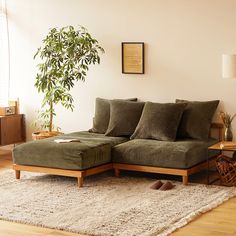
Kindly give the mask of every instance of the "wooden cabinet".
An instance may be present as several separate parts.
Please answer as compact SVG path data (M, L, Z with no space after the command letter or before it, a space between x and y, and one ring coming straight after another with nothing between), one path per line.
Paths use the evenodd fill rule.
M22 114L17 114L19 115L0 116L0 146L18 143L20 142L24 142L25 140L25 128L24 115Z

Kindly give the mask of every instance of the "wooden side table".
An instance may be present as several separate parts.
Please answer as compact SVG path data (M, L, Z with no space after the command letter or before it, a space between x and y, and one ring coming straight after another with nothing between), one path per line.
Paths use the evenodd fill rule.
M209 147L208 146L208 151L212 150L219 151L220 151L219 155L217 155L216 159L223 156L227 156L223 154L224 151L231 152L236 152L236 142L222 141L220 142L219 142ZM207 184L210 184L214 182L220 178L218 178L210 182L209 179L209 155L207 155Z
M0 146L2 146L12 144L20 143L25 141L25 126L24 115L22 114L15 114L17 115L1 116L0 117Z

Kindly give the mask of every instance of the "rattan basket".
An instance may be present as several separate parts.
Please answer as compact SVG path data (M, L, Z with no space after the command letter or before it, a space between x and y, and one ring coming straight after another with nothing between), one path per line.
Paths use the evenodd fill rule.
M40 132L36 132L32 133L32 139L34 140L38 140L47 138L55 136L61 135L64 133L57 131L50 131L52 132L46 131L42 131Z
M224 156L217 158L216 163L216 167L219 173L222 184L228 186L236 186L236 154L234 154L234 155L232 158Z

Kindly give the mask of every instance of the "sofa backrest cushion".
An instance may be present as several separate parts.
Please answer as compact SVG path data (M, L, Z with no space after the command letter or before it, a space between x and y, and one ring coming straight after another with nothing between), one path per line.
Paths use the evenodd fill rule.
M187 104L183 103L158 103L146 102L139 122L136 128L134 133L131 137L131 139L153 139L165 141L174 141L176 137L177 131L181 117L185 108Z
M141 116L144 104L143 102L136 102L117 100L112 100L114 101L110 101L110 119L107 131L106 131L105 135L110 136L131 136L133 133L138 123Z
M210 128L213 116L219 103L219 100L207 101L202 102L200 101L191 101L176 99L176 103L187 103L187 106L185 108L180 124L177 134L178 139L179 138L190 138L204 140L208 139L209 133Z
M93 128L89 130L90 132L99 133L105 134L106 130L107 130L110 118L110 102L111 100L100 98L96 98L95 109L95 115L93 119ZM137 101L137 98L130 98L125 100L133 101Z

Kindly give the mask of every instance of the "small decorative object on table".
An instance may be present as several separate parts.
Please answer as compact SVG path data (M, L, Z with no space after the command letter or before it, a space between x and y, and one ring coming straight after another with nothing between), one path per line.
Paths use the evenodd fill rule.
M229 114L225 112L220 111L220 116L222 120L225 127L224 140L227 141L232 141L233 139L233 135L231 127L231 124L233 120L236 116L236 113L232 116Z

